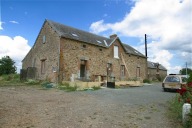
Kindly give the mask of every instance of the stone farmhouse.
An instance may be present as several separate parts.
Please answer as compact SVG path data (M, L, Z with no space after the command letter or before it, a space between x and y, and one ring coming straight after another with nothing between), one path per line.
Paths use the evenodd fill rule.
M22 61L22 70L27 70L27 72L33 71L33 78L41 80L47 80L52 82L71 81L96 81L113 80L120 81L138 78L137 79L141 80L147 78L147 57L142 54L130 46L121 42L119 38L116 34L112 35L108 38L97 35L81 30L71 27L49 20L45 20L43 25L35 42L31 49Z
M160 81L164 79L167 75L167 69L162 65L161 64L148 61L148 79L151 80L160 80Z

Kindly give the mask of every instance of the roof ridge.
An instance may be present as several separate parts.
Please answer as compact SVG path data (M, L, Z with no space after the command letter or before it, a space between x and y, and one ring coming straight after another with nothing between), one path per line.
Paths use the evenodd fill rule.
M99 35L98 35L94 33L83 30L77 28L67 25L57 22L50 20L46 19L46 21L48 21L50 23L55 23L69 28L83 32L89 34L99 37L106 38L106 39L110 39L110 38Z

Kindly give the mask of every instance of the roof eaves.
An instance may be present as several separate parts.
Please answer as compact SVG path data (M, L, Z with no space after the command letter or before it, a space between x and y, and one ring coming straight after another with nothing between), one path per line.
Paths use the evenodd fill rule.
M61 35L62 38L66 38L67 39L79 41L85 43L98 46L105 48L109 48L106 46L97 44L88 42L82 40L71 38L67 36Z

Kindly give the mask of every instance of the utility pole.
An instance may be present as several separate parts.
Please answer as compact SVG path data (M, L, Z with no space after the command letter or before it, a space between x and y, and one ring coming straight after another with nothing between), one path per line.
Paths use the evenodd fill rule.
M145 33L145 54L147 58L147 35Z
M187 73L187 61L186 64L186 75L188 78Z
M150 79L149 78L148 72L148 68L147 63L148 65L147 59L147 55L148 57L147 52L147 35L145 33L145 50L146 62L146 74L145 72L146 78Z

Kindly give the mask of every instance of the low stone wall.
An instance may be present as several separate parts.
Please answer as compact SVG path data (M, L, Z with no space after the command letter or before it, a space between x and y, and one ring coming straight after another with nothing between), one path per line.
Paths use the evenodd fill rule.
M78 82L80 81L76 82L63 81L62 83L65 84L63 83L67 83L70 85L68 86L75 87L75 86L79 89L77 90L82 90L86 88L96 87L100 87L100 86L102 82Z
M139 81L118 81L120 82L115 82L115 85L118 86L143 86L143 84Z
M68 86L75 87L75 86L80 90L82 90L86 88L96 87L100 87L102 83L103 82L82 82L80 81L76 82L64 81L61 83L65 84L63 83L67 83L70 85ZM139 81L119 81L114 83L116 84L114 85L119 86L143 86L143 84Z

